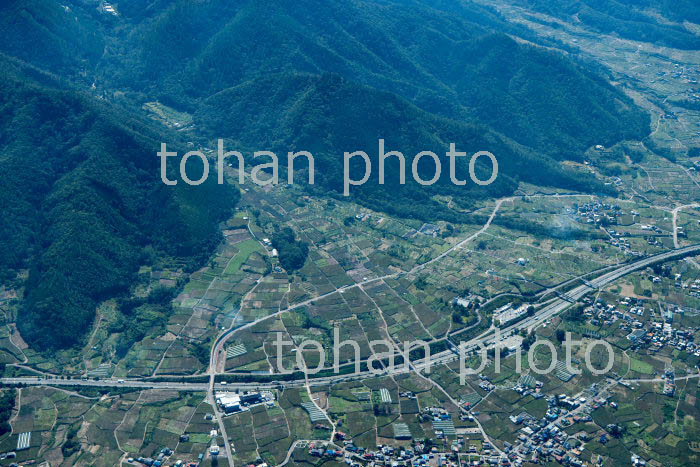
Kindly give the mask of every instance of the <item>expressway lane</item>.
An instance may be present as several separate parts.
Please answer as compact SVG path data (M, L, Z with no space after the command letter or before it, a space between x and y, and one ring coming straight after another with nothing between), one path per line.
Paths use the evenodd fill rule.
M211 371L209 383L158 382L127 379L122 381L114 379L100 380L68 380L31 377L13 378L2 378L0 381L5 384L45 385L62 386L124 387L140 389L171 389L176 390L213 392L213 390L248 390L272 388L282 385L289 387L305 385L304 380L261 382L214 384L214 375L220 372ZM664 252L629 263L589 281L565 293L572 301L578 301L585 295L598 288L604 287L626 275L656 263L680 258L689 255L700 254L700 244ZM572 302L561 298L556 298L550 303L522 321L506 327L499 331L504 336L521 329L533 329L552 317L572 306ZM429 362L425 359L412 362L417 370L423 370L433 365L450 362L458 358L453 351L447 350L430 356ZM368 377L374 375L368 371L344 375L338 375L310 379L316 384L325 384ZM477 349L480 345L487 348L494 345L495 334L491 333L462 343L467 351ZM215 352L223 353L226 337L242 327L231 329L220 337L215 346ZM402 366L391 370L391 375L409 371ZM387 374L379 371L374 374Z
M29 386L74 387L83 387L88 388L92 387L103 388L123 388L143 390L157 389L162 390L174 390L186 392L206 392L209 388L209 383L204 382L198 383L159 381L148 381L132 379L106 379L94 380L24 377L8 377L6 378L0 378L0 383L8 385L16 385L21 384ZM253 383L219 384L215 384L215 390L219 391L224 390L247 390L272 389L279 385L276 383Z

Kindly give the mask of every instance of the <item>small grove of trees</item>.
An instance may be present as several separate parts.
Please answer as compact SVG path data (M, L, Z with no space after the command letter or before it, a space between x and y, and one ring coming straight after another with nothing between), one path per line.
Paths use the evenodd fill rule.
M537 338L533 330L528 333L525 329L521 329L520 334L523 338L522 345L523 350L525 351L529 351L529 350L536 340Z
M373 409L375 417L376 416L388 416L392 414L392 409L391 404L383 402L379 403L377 403L373 404Z
M15 405L16 395L16 391L13 387L0 392L0 436L10 432L11 428L9 422Z
M304 242L297 240L292 228L286 227L273 234L271 240L272 246L278 250L280 263L285 270L290 271L294 271L300 269L304 266L309 250L308 244Z
M80 450L81 446L79 439L77 438L78 430L79 426L71 426L66 436L66 440L63 444L61 448L63 456L67 458Z
M204 343L195 342L191 344L190 349L191 354L202 364L205 365L209 364L210 356L210 346Z
M585 305L581 304L577 304L565 313L565 321L569 322L578 323L582 323L585 319L584 313Z
M119 312L109 328L111 333L122 333L115 350L118 357L121 358L125 356L134 343L144 338L148 333L158 329L163 329L172 311L172 300L176 292L175 288L155 287L147 297L123 297L117 300Z
M565 331L561 329L558 329L556 332L556 337L557 341L562 342L564 342L566 335L565 336Z
M477 315L476 311L479 307L478 299L470 303L468 307L464 307L452 301L452 321L458 324L470 325L477 320Z

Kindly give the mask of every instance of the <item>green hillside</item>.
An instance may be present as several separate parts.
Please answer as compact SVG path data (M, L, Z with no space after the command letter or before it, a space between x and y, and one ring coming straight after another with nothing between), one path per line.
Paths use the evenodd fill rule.
M0 228L0 269L7 280L19 268L30 268L24 311L18 322L25 339L40 348L72 346L88 330L98 301L127 290L140 264L144 261L143 248L150 245L163 254L180 257L194 264L205 259L219 238L218 223L234 205L238 194L213 182L197 187L166 187L159 179L157 151L161 139L170 141L173 136L160 134L151 124L130 117L121 109L102 104L75 91L49 87L32 80L4 58L0 89L0 169L4 175L0 180L0 202L3 218Z
M555 159L579 159L584 150L594 144L609 144L621 139L643 137L648 131L648 118L623 94L596 75L557 52L518 43L499 31L513 31L495 13L467 2L451 8L445 2L407 1L342 2L325 0L224 2L215 0L207 3L173 2L149 18L139 18L127 42L135 53L123 58L128 66L115 67L115 73L134 90L157 95L161 101L194 111L201 100L230 87L273 74L288 72L315 74L336 73L350 81L397 94L429 112L462 121L480 123Z
M471 125L426 113L399 96L350 82L337 75L323 75L280 74L252 81L219 93L206 100L196 115L196 123L214 136L228 137L248 148L269 148L280 151L282 164L286 162L286 151L290 149L307 150L314 154L319 185L333 192L343 192L343 152L363 150L374 159L372 176L369 182L352 190L359 201L402 216L426 219L453 218L456 214L431 199L434 194L445 194L453 196L466 207L475 199L512 194L520 180L541 185L588 191L604 190L593 178L568 172L559 165L508 139L480 125ZM495 154L499 162L499 177L493 184L486 187L469 182L466 186L457 186L450 181L448 158L445 154L452 142L457 143L457 149L472 154L481 150L488 150ZM443 169L439 181L433 186L421 186L413 181L410 165L415 154L426 149L440 155ZM400 168L396 158L387 159L385 185L378 184L378 138L386 139L386 150L400 150L406 157L406 185L399 184ZM428 181L435 175L434 163L427 158L417 167L421 178ZM459 158L456 172L460 179L468 179L468 157ZM492 167L483 159L480 179L488 179ZM353 167L353 179L361 179L364 167Z
M675 48L692 50L700 48L700 37L679 24L670 24L670 21L681 23L685 21L700 23L700 9L694 0L565 0L561 1L539 0L516 0L517 4L564 19L582 23L602 33L618 35L623 38L652 43ZM661 19L650 13L657 13L666 19Z
M194 264L208 256L218 237L216 226L236 197L217 186L165 188L159 181L156 153L160 141L177 142L182 136L143 118L142 105L154 101L195 115L195 124L186 137L206 145L211 138L226 137L241 143L245 149L311 150L317 158L317 189L336 197L342 189L342 152L361 149L376 158L378 138L385 138L388 149L403 150L409 161L409 183L402 185L391 175L384 186L373 181L352 191L357 202L405 217L464 221L466 215L437 202L436 195L449 195L457 207L468 209L479 199L512 194L520 181L600 194L612 189L563 167L562 160L582 160L584 151L594 144L610 145L622 139L641 139L649 133L649 118L629 98L584 64L543 46L552 44L503 19L495 10L475 3L432 0L207 0L116 1L117 15L107 14L92 2L61 3L14 0L0 5L0 51L32 66L7 59L1 85L0 168L13 175L0 182L3 216L0 267L7 279L22 267L30 269L21 331L33 346L70 346L77 336L67 330L76 322L86 330L98 301L127 290L146 245ZM456 186L449 181L445 152L452 141L469 154L484 149L497 155L501 171L496 182L488 187ZM410 160L424 149L443 155L443 175L436 185L424 188L410 181ZM418 168L423 178L430 178L432 165L426 160ZM64 334L47 339L49 326ZM387 173L395 174L397 168L392 160ZM539 45L514 40L517 35ZM456 170L464 175L466 160Z

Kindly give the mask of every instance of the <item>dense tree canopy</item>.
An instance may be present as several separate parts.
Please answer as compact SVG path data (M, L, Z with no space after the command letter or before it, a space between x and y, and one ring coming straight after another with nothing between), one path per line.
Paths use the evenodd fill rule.
M700 9L694 0L517 0L522 4L532 9L563 18L574 18L595 30L608 34L612 33L628 39L655 43L666 46L683 49L700 49L700 37L678 24L671 24L671 21L681 23L685 20L700 24ZM664 19L655 16L649 12L659 13Z
M0 79L0 168L7 176L0 178L0 278L9 279L21 268L30 270L19 328L31 345L44 349L76 345L92 321L98 302L127 292L148 251L181 258L190 269L207 257L219 239L217 225L236 201L238 195L212 182L196 187L166 187L159 181L156 153L160 141L179 141L178 133L146 121L139 112L143 103L156 100L194 115L198 138L224 137L241 144L240 150L310 150L317 160L317 191L337 197L342 189L342 152L364 150L377 162L377 139L386 139L388 149L402 151L410 163L416 152L430 150L442 157L443 175L433 187L398 183L396 159L390 159L386 184L378 184L376 164L372 180L352 193L357 202L398 216L466 222L476 218L439 203L436 195L450 196L454 207L469 209L476 199L511 195L520 181L580 191L610 193L611 188L565 167L562 160L580 160L589 146L641 138L648 133L649 117L619 90L571 56L511 39L512 34L549 46L553 43L503 19L494 9L473 3L424 0L147 0L120 0L118 16L102 13L92 2L10 1L0 3L0 52ZM683 46L695 44L682 28L649 20L650 16L631 8L628 18L623 13L633 0L589 0L566 3L552 14L570 14L577 7L583 21L624 34L647 34L646 40L656 40L658 27L671 32L663 36ZM468 154L487 149L499 159L500 177L489 187L457 186L449 182L445 152L452 141ZM282 265L291 270L303 266L307 247L285 232L278 241ZM662 2L657 6L644 2L675 21L697 17L691 1ZM134 308L137 321L158 322L167 309L151 302ZM423 178L430 178L432 167L426 159L417 167ZM490 168L480 163L476 170L483 174ZM128 340L139 338L138 326ZM465 160L457 172L466 173Z
M294 271L303 267L309 252L308 244L304 242L297 240L293 231L290 227L286 227L276 232L275 232L271 239L272 246L278 250L280 263L287 271Z
M95 102L76 92L33 81L9 60L5 60L0 85L0 168L5 176L0 178L0 203L3 221L0 225L0 274L9 279L18 268L29 268L23 311L17 322L26 340L41 348L64 347L78 344L83 333L89 329L98 302L128 289L140 264L144 261L143 248L150 246L158 251L195 263L203 261L220 238L218 223L232 209L238 195L228 187L217 185L215 179L199 187L180 185L168 188L160 181L156 153L160 141L174 136L159 135L151 123L135 120L119 109Z

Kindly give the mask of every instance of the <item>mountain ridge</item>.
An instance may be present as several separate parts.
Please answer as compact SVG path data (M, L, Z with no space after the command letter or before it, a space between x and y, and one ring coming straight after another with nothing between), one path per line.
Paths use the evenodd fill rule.
M145 260L143 248L150 246L163 254L185 258L193 265L205 260L221 236L217 224L230 211L238 196L231 187L219 186L213 182L197 187L167 187L160 182L156 150L161 130L143 120L136 120L119 109L71 90L51 88L13 70L8 61L3 68L0 90L0 153L0 169L8 175L0 180L0 196L5 221L0 228L0 270L8 280L18 268L28 268L23 317L18 321L23 337L38 348L60 348L74 345L81 334L77 329L89 329L98 301L127 291L138 268Z

